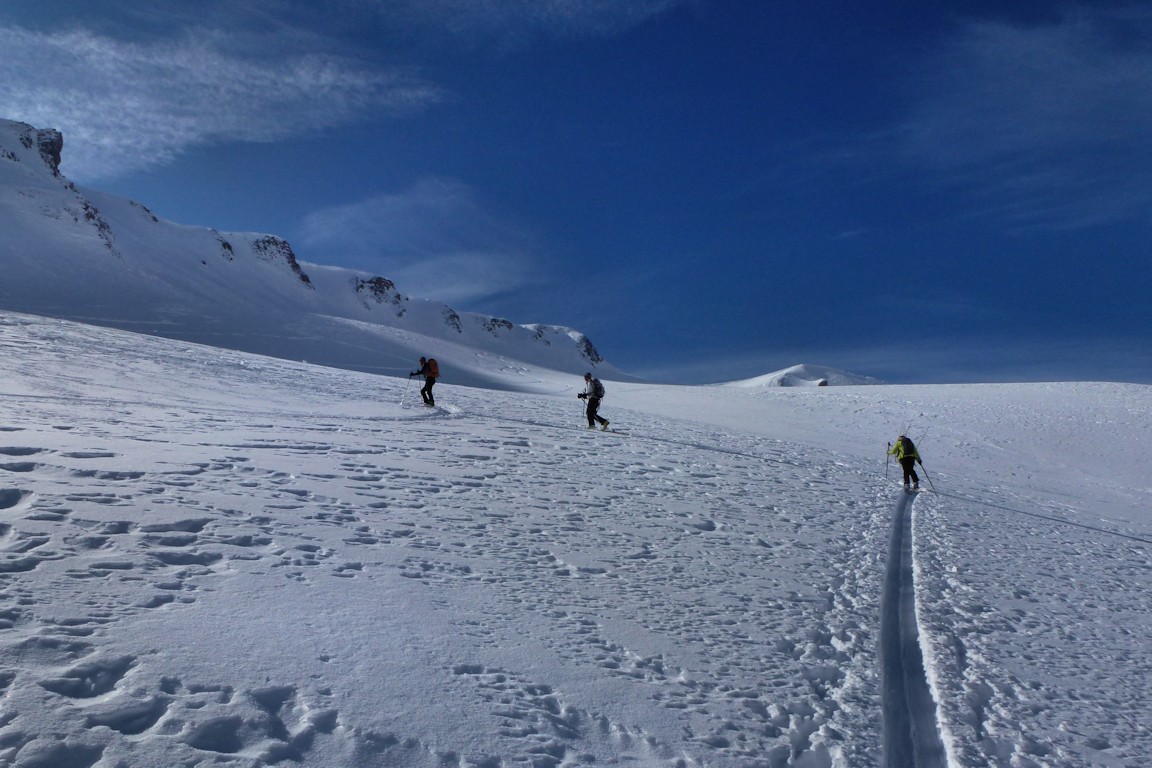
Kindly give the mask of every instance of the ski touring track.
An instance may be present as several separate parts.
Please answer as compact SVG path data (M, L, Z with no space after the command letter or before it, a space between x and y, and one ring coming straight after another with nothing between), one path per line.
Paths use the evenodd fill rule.
M947 768L947 761L944 747L939 734L935 702L926 676L916 612L915 571L913 536L914 493L905 492L897 503L892 528L881 608L880 651L882 674L882 705L884 716L884 768Z

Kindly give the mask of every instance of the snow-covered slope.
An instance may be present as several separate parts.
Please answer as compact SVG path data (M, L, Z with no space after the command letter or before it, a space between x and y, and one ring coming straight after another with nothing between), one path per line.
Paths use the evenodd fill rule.
M64 140L58 132L0 119L0 308L82 321L201 343L356 370L397 374L411 370L420 355L436 356L448 379L461 384L502 388L530 387L533 368L578 373L595 369L599 375L626 379L607 364L583 333L560 326L515 324L507 320L457 311L438 303L406 297L386 278L298 262L290 244L276 236L188 227L161 219L139 203L73 185L58 171ZM506 361L504 366L458 366L476 354Z
M793 387L816 386L850 386L870 384L880 384L878 380L823 366L801 364L771 373L748 379L727 383L726 386L739 387Z
M554 396L440 386L438 409L415 408L407 380L318 367L42 318L0 313L0 764L17 768L168 768L174 765L343 767L600 765L861 768L898 765L901 736L928 734L948 766L1136 766L1152 754L1149 626L1152 622L1151 388L1108 384L780 388L666 387L610 382L603 411L620 433L584 430L576 377L552 374L541 382ZM914 688L913 665L892 672L891 614L911 619L897 629L921 648L928 707L901 714L885 692ZM902 430L918 439L932 492L905 496L885 462L885 444ZM909 521L907 547L894 535Z

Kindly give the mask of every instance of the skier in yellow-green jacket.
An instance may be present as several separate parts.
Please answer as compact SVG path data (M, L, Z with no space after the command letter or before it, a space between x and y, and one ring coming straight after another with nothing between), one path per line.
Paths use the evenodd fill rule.
M888 454L896 457L903 470L903 484L906 490L908 487L911 480L913 490L919 490L919 478L914 468L916 463L921 462L916 448L912 440L904 435L900 435L895 444L889 443Z

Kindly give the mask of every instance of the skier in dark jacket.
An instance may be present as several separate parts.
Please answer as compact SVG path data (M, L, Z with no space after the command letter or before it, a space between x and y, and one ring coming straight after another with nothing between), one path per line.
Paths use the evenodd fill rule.
M587 400L586 414L588 419L588 429L594 429L598 421L603 431L607 431L609 424L608 420L598 415L598 411L601 401L605 395L605 390L599 379L595 378L589 373L585 373L584 377L586 388L584 392L579 393L576 397Z
M911 479L913 490L917 490L919 486L919 478L914 468L916 463L922 463L917 450L911 439L904 435L900 435L894 445L889 443L888 454L896 457L903 470L903 485L907 490Z
M420 392L425 405L429 407L435 407L435 402L431 391L439 376L438 362L433 358L419 357L420 369L411 373L410 377L419 375L424 377L425 383Z

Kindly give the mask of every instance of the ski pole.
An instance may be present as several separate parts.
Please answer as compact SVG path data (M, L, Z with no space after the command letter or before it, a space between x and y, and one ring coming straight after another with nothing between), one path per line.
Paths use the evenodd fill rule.
M412 382L411 374L408 378L408 382L405 387L400 401L400 407L403 408L407 393L409 389Z
M929 485L933 492L935 492L934 484L932 482L927 472L927 471L922 462L919 462L922 471L924 472L925 478L928 481Z
M891 454L886 452L885 473L885 480L887 480L889 476L889 468L890 458ZM889 442L888 446L889 452L891 448L891 442Z

